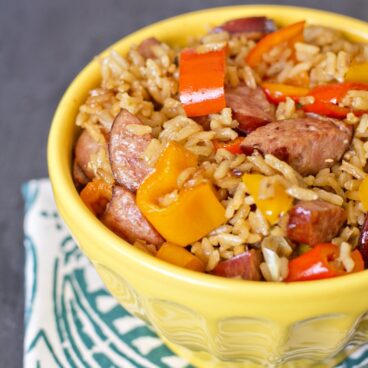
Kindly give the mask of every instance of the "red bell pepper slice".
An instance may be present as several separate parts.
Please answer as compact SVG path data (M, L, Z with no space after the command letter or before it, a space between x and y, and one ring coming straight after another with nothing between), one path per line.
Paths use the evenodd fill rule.
M363 257L361 253L358 249L355 249L351 254L351 258L353 259L354 263L354 267L352 271L351 271L352 273L357 272L363 271L365 268L364 261Z
M307 96L310 90L306 88L283 84L271 83L266 82L261 84L261 86L266 94L269 100L274 103L279 103L285 101L287 96L296 101L301 97Z
M316 114L330 117L340 119L344 119L350 111L350 109L343 107L330 103L316 100L313 104L308 104L303 106L303 109L305 112L316 113Z
M242 154L243 152L240 146L244 139L244 137L238 137L232 141L229 142L213 141L215 149L217 150L221 148L225 149L230 152L234 154Z
M305 281L330 278L343 275L347 273L337 259L339 256L339 248L337 245L330 243L322 243L315 246L309 251L294 259L289 262L289 273L286 282L301 281ZM359 250L355 249L352 253L351 256L354 261L354 268L350 273L362 271L364 268L364 262Z
M187 115L191 117L206 115L219 112L226 106L224 91L225 68L226 58L226 46L224 48L203 53L198 52L194 49L188 49L181 52L179 70L179 84L180 100Z
M275 32L271 33L267 35L257 43L253 49L251 49L246 58L247 64L251 67L255 67L262 61L263 54L267 53L270 49L284 42L288 42L290 45L298 41L302 40L303 30L304 32L305 21L301 21L290 25L283 28Z
M321 279L329 278L339 276L343 271L333 263L339 256L339 251L338 246L331 244L318 244L309 251L289 262L289 272L286 282L299 281L303 281Z
M318 86L310 90L306 88L289 85L264 82L262 86L269 100L274 103L284 102L287 96L298 102L301 96L313 96L315 101L311 104L307 104L302 107L304 111L326 116L343 119L352 110L347 107L342 107L338 105L350 90L368 90L368 84L364 83L356 83L352 82L328 84ZM354 110L354 114L361 114L364 112Z
M336 83L318 86L312 89L308 95L314 97L315 101L313 104L308 104L303 106L303 110L307 112L317 113L318 114L335 118L345 118L347 114L352 110L346 107L342 107L338 105L343 99L350 90L368 90L368 84L362 83L347 82L345 83ZM357 111L353 111L359 114L363 112Z

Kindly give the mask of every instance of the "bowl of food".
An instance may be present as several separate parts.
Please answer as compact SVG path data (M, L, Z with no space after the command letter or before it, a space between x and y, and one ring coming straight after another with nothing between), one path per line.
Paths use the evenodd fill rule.
M365 269L368 262L368 189L367 168L368 146L368 45L368 24L340 15L310 9L261 5L218 8L183 15L151 25L117 42L87 65L71 84L57 108L51 128L48 145L49 173L58 209L79 246L91 261L111 293L125 308L151 325L174 351L199 367L238 367L331 365L368 340L368 273Z

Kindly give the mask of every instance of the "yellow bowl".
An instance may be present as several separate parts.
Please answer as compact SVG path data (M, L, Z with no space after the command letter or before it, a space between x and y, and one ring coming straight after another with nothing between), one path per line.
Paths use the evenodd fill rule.
M51 128L48 145L48 159L49 173L58 209L80 247L91 261L112 294L127 310L149 323L173 350L199 367L264 367L269 366L306 367L317 362L322 366L330 365L343 358L348 344L353 348L368 340L368 271L328 280L289 284L252 282L226 279L179 268L152 257L134 248L111 232L89 212L80 199L73 185L71 174L71 163L72 149L77 132L74 122L79 107L84 101L89 90L98 85L100 78L98 61L94 60L84 68L67 90L56 111ZM276 20L281 26L304 19L310 23L339 28L351 39L368 41L368 24L345 16L310 9L279 6L260 5L256 6L242 6L211 9L183 15L151 25L117 42L111 47L124 55L132 43L137 44L147 37L154 36L168 43L184 45L188 37L205 33L209 26L219 24L231 18L254 15L265 15Z

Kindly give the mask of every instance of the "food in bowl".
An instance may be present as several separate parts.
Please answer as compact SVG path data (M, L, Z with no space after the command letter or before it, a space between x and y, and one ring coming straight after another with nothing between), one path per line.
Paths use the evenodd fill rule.
M73 175L82 199L104 224L135 247L176 265L220 276L261 281L303 281L334 277L364 270L368 265L368 194L367 163L368 145L368 46L348 41L340 32L329 28L308 25L303 21L278 29L273 20L265 17L251 17L229 21L213 29L203 37L190 40L184 49L149 38L137 46L133 45L126 56L113 52L100 60L102 79L100 86L91 90L75 121L82 131L75 145Z

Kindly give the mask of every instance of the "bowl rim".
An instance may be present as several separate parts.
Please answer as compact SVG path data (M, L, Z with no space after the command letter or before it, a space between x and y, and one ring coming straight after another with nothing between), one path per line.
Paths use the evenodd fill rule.
M87 64L72 81L62 97L56 109L52 122L48 138L47 151L48 170L50 179L55 197L68 198L66 206L65 201L57 203L58 209L66 223L68 224L66 217L71 216L80 230L87 233L93 227L95 243L102 244L121 256L130 258L137 266L176 280L199 287L205 287L213 291L220 291L229 295L238 295L251 294L255 295L266 294L269 300L286 299L301 297L306 299L320 295L328 296L348 289L361 289L363 284L368 286L368 270L340 277L309 282L280 283L276 282L258 282L224 278L208 274L191 271L168 263L143 252L116 235L106 227L90 212L81 200L73 184L70 167L70 161L71 152L63 152L62 143L59 136L64 124L64 111L70 109L70 102L73 101L73 96L78 95L79 86L84 84L91 75L92 71L96 66L95 58ZM359 25L359 36L368 38L368 23L354 18L332 12L303 7L262 4L258 5L244 5L209 8L183 14L165 19L142 28L121 38L99 54L102 56L122 43L131 43L131 39L152 29L166 26L194 15L203 15L215 12L230 10L247 10L257 12L263 11L269 13L276 11L282 11L292 13L301 12L310 17L314 16L328 18L345 23ZM69 169L65 173L65 160L69 162ZM344 32L344 27L339 28Z

